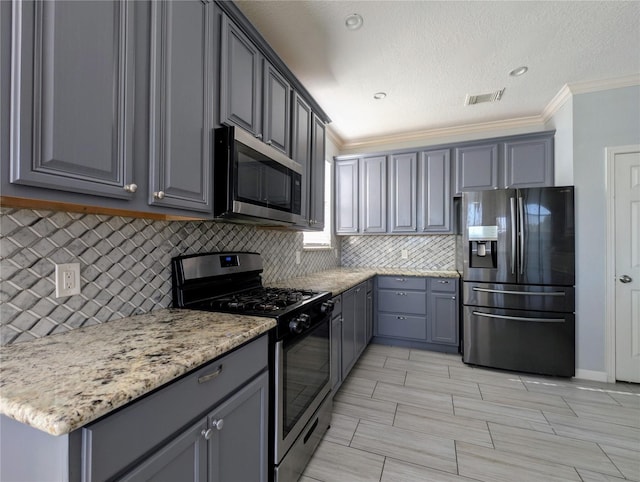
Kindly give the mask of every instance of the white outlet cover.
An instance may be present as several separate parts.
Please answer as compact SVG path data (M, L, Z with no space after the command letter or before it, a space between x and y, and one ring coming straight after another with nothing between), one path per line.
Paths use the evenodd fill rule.
M408 259L408 250L406 249L402 249L401 252L401 258L404 259Z
M70 263L66 264L55 264L55 283L56 289L55 294L56 298L66 297L74 295L80 294L80 263Z

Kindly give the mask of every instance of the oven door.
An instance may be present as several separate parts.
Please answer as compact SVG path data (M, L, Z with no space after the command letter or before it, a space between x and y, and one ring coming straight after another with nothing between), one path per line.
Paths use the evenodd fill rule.
M330 317L326 316L321 322L315 325L307 332L295 337L277 342L275 352L275 396L276 416L275 453L276 465L281 461L330 390Z

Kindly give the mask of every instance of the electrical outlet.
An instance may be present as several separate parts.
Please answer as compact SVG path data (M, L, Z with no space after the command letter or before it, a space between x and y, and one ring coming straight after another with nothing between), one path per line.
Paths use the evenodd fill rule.
M56 290L55 294L56 298L72 296L73 295L80 294L80 263L70 263L68 264L59 264L55 265L55 280Z
M300 251L296 251L295 254L295 259L296 265L299 265L301 262L301 255Z
M402 249L401 252L401 259L408 259L408 250L406 249Z

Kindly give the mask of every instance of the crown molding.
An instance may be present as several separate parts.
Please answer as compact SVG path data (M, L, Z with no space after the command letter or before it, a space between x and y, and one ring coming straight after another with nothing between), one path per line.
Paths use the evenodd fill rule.
M337 133L333 127L333 124L328 124L326 127L326 132L327 136L338 149L342 149L345 143L344 139Z
M498 130L519 129L531 127L537 129L544 125L544 121L540 115L510 119L457 126L425 130L359 139L352 141L345 141L340 147L340 149L348 150L368 148L384 144L403 143L437 138L458 137L467 135L483 133Z

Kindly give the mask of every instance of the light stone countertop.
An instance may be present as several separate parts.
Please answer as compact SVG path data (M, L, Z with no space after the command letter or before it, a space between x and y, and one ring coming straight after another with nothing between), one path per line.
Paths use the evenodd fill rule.
M402 268L391 268L372 267L368 268L338 268L317 272L306 276L287 279L267 284L270 286L279 287L287 287L303 289L310 289L322 291L329 291L336 296L347 290L368 279L377 275L433 277L450 278L459 278L460 274L456 271L443 271L421 270Z
M66 434L87 424L218 357L273 328L277 323L271 318L175 309L163 309L0 348L0 413L53 435ZM458 278L458 271L437 271L375 267L371 268L338 268L266 284L270 286L330 291L335 296L376 275L439 277Z
M275 320L270 318L174 309L162 309L145 314L130 317L0 348L0 413L53 435L66 434L191 371L275 327Z

